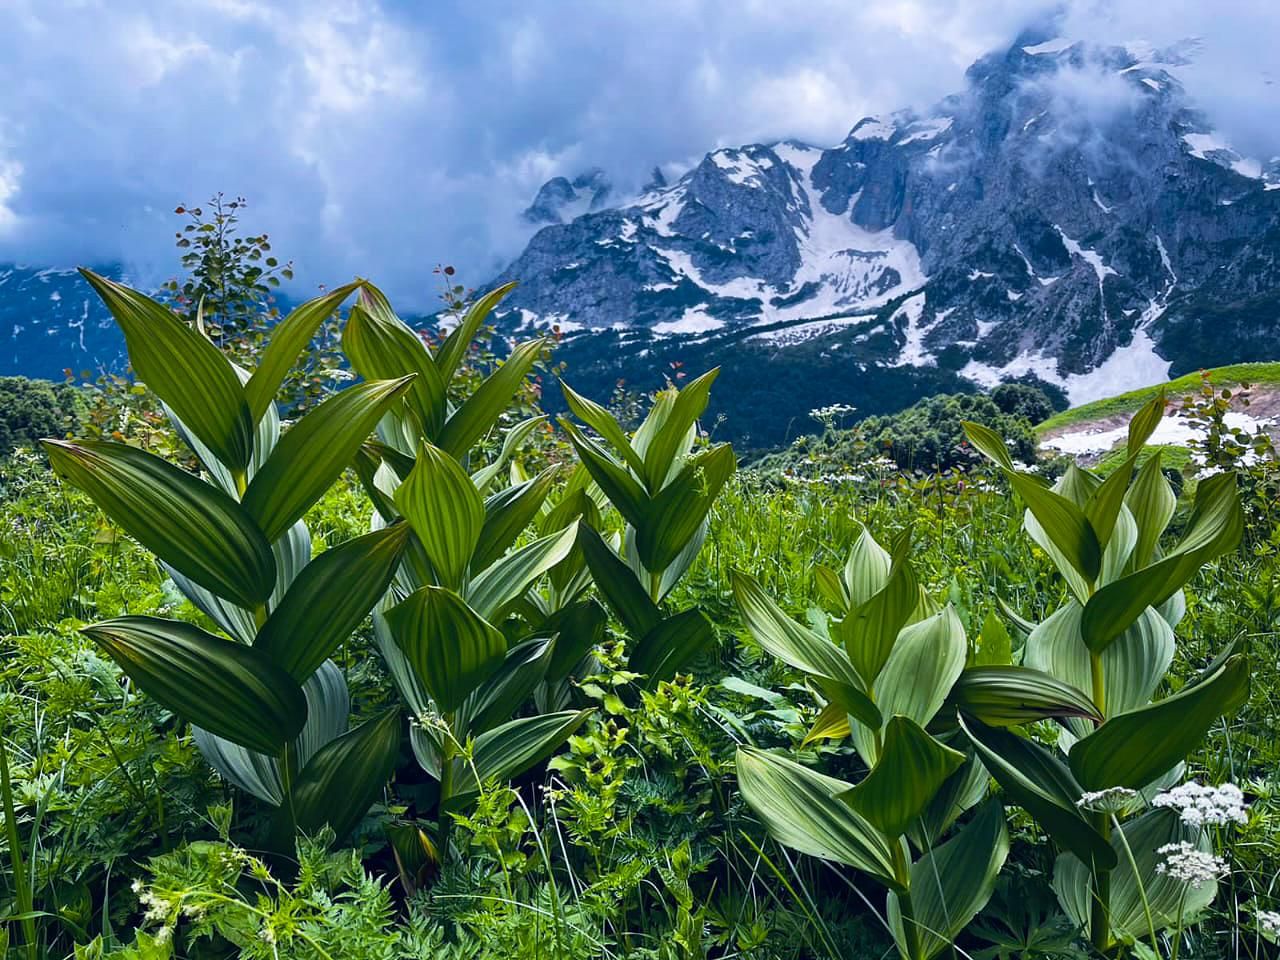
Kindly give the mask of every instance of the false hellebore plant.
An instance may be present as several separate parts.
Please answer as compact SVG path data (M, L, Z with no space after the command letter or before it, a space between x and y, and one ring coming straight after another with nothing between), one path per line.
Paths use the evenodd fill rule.
M869 772L856 784L824 775L775 753L752 747L739 748L736 767L744 798L778 841L801 852L854 867L888 888L888 917L900 955L909 960L926 960L947 947L989 899L1009 846L1000 803L989 799L966 824L942 840L960 816L983 800L988 777L957 729L949 696L965 668L967 646L963 627L951 605L940 609L920 586L908 560L910 535L901 535L888 553L864 529L840 573L818 566L818 584L825 603L838 615L824 633L790 619L750 576L735 574L734 591L742 619L758 644L805 675L826 704L805 742L849 737ZM1060 709L1061 691L1042 684L1037 698L1051 704L1044 712Z
M956 693L965 733L1008 799L1022 806L1060 847L1052 884L1066 913L1086 930L1100 952L1177 923L1180 912L1191 915L1211 902L1217 885L1211 882L1190 889L1175 877L1157 872L1161 847L1206 841L1168 809L1143 810L1146 801L1181 778L1184 760L1219 717L1238 708L1248 697L1248 665L1229 645L1198 677L1153 703L1175 654L1174 630L1185 610L1181 588L1206 562L1237 547L1244 523L1232 473L1200 478L1181 540L1164 551L1159 542L1175 511L1176 497L1161 471L1159 450L1151 451L1139 467L1144 445L1164 414L1165 398L1159 395L1136 414L1130 423L1125 461L1105 479L1072 466L1051 489L1031 475L1017 471L1001 438L986 427L966 424L969 441L997 465L1027 506L1023 528L1051 559L1066 584L1069 599L1041 624L1018 621L1027 634L1021 662L1081 692L1093 703L1094 716L1065 717L1053 748L1003 729L1025 720L1014 714L997 721L982 711L983 687L959 685ZM1018 690L1016 678L1005 678L1010 692ZM1002 681L988 674L987 688Z
M630 438L609 410L561 384L569 410L598 436L592 437L566 417L560 420L587 473L620 514L625 524L621 537L606 539L586 524L579 529L579 544L599 592L631 637L627 667L652 688L685 667L714 641L714 631L705 614L695 606L667 616L661 604L691 565L706 538L708 510L736 468L736 457L728 442L696 448L698 419L706 408L718 367L687 384L682 390L671 387L658 393L646 418Z
M158 558L179 589L225 633L219 636L184 621L132 615L94 624L83 629L144 692L193 725L195 742L221 776L276 808L275 843L287 849L297 828L311 832L328 823L340 836L356 824L393 770L400 737L399 711L391 710L348 731L349 698L342 674L329 658L382 596L409 541L409 527L397 524L311 556L311 539L301 517L349 464L380 418L411 388L412 376L369 382L338 392L283 433L273 399L287 372L325 318L363 283L358 281L301 305L279 324L252 374L235 367L199 329L187 326L162 304L89 271L82 271L110 309L124 333L132 367L162 402L174 426L200 462L200 477L139 448L108 441L43 441L54 470L87 493L106 514Z
M553 469L505 488L497 485L507 461L542 418L533 418L510 426L494 459L483 465L481 445L499 423L544 346L540 339L517 345L503 364L463 399L452 400L449 392L470 341L496 303L513 287L507 284L479 299L434 353L397 315L378 291L364 288L343 332L343 349L357 372L375 383L415 375L404 404L387 409L378 426L379 441L364 445L356 466L375 508L374 532L407 526L414 533L390 587L374 611L375 638L396 685L415 718L409 735L417 761L439 784L438 849L446 857L451 814L473 800L486 782L514 777L546 757L584 721L590 710L562 710L515 716L539 689L564 679L599 638L604 627L604 610L582 597L590 584L575 553L580 516L599 519L595 503L569 493L552 509L546 505L556 476ZM436 856L421 831L406 825L392 835L403 864ZM551 571L552 599L534 594L530 587ZM535 539L522 538L531 524L538 530Z

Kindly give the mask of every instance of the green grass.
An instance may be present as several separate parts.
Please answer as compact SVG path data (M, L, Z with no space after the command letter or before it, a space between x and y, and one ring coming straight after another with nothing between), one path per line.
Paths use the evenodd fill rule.
M1196 371L1162 384L1156 384L1090 403L1061 412L1037 425L1036 430L1042 435L1049 431L1076 424L1090 422L1116 414L1132 413L1161 389L1165 389L1171 396L1191 391L1199 385L1201 373ZM1229 386L1242 383L1257 384L1280 384L1280 362L1257 362L1236 364L1215 368L1209 371L1210 381L1216 386Z

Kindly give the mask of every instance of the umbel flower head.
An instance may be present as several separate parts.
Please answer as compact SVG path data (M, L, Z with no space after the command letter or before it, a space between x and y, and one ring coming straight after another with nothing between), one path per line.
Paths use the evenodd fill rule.
M1165 859L1156 866L1156 872L1188 884L1197 889L1205 883L1212 882L1227 872L1227 866L1225 861L1209 852L1198 849L1189 842L1183 841L1164 845L1157 849L1157 853L1163 855Z
M1216 787L1202 785L1193 780L1155 796L1153 806L1169 808L1177 811L1183 823L1198 828L1205 826L1223 826L1231 823L1244 824L1248 821L1247 808L1241 789L1234 784L1228 783Z
M1077 807L1096 812L1119 813L1125 810L1139 795L1135 790L1117 786L1098 791L1085 792L1076 802Z

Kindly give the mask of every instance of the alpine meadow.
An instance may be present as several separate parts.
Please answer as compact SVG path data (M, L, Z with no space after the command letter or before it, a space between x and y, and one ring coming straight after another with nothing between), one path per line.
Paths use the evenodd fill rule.
M636 109L613 84L576 107L602 129L568 147L559 107L514 118L539 71L502 73L511 15L452 12L443 22L376 0L285 15L290 3L184 3L256 37L225 62L218 30L147 40L145 3L124 34L78 41L17 99L52 104L64 79L88 98L70 123L86 155L58 154L69 197L96 195L88 171L130 156L117 191L50 216L34 111L0 110L0 810L0 960L1262 960L1280 956L1280 452L1280 157L1265 161L1219 86L1193 84L1198 46L1079 41L1082 2L1015 16L1000 5L885 2L877 15L811 11L919 40L915 17L933 10L959 94L862 120L829 149L738 121L709 74L749 27L796 46L776 11L720 9L725 35L701 34L706 104ZM399 127L376 110L436 83L405 51L428 35L440 84L420 156L440 192L457 192L442 237L490 245L491 262L440 260L425 304L404 294L400 230L419 215ZM589 3L567 18L616 27L617 75L638 83L688 38ZM575 89L596 82L599 36L557 13L550 41L533 3L521 56L553 42ZM120 49L154 63L155 112L121 123L83 81L114 87ZM644 186L584 160L641 121L659 154ZM165 77L199 60L206 99L197 151L166 112ZM538 186L511 251L486 218L506 198L466 192L507 177ZM185 183L236 170L253 194L179 203L157 186L177 156ZM155 207L162 243L154 256L118 209ZM20 2L14 34L37 39L48 12ZM772 102L743 70L734 96L766 115ZM305 204L314 230L264 232ZM0 36L0 80L29 61ZM370 184L405 196L399 214L369 199ZM705 145L691 155L668 127L693 126ZM492 161L523 135L539 153ZM1279 113L1269 79L1252 112ZM243 80L234 120L217 97ZM959 9L994 18L971 36ZM281 100L297 133L270 125ZM826 114L799 96L786 115Z

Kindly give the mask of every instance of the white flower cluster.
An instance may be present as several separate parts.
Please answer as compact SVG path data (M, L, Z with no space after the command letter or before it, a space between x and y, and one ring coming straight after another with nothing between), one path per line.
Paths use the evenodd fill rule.
M1075 802L1078 808L1100 812L1119 812L1128 807L1130 803L1138 797L1137 791L1127 788L1117 786L1098 791L1086 792Z
M1193 780L1158 795L1153 799L1153 806L1175 809L1184 823L1192 827L1221 826L1232 823L1243 824L1248 821L1247 806L1239 786L1229 783L1216 787L1203 785Z
M1227 866L1224 860L1209 852L1200 850L1187 841L1163 845L1156 851L1166 858L1156 866L1157 872L1188 884L1196 888L1213 881L1227 872Z
M810 412L810 417L823 422L839 417L847 416L855 412L857 408L855 406L847 404L831 404L823 407L812 409Z
M840 473L836 474L824 474L814 477L783 475L788 482L813 486L832 486L844 483L857 483L862 482L866 479L863 475L851 473Z
M1280 937L1280 912L1274 911L1258 911L1256 915L1257 920L1260 927L1263 932L1272 936Z

